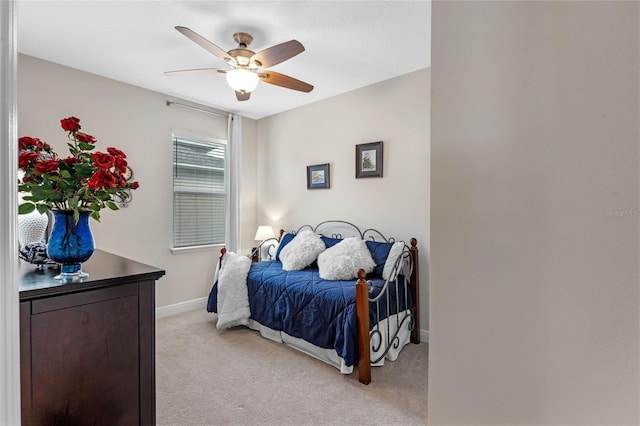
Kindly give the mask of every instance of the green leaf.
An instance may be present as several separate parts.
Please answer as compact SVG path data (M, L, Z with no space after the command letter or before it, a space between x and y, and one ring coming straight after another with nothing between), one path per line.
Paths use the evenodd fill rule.
M74 165L74 167L76 172L76 176L75 177L79 179L83 178L87 178L91 176L93 173L93 168L91 165L84 163L78 163Z
M69 206L70 208L74 208L78 207L79 202L79 198L77 197L70 197L68 200Z
M60 202L64 201L62 194L52 189L48 189L43 187L38 187L32 189L32 195L37 198L38 201L43 201Z
M61 174L62 178L67 179L71 178L72 177L71 173L67 170L61 170Z
M74 210L73 208L73 216L74 222L76 225L79 221L79 211L76 207Z
M91 215L92 218L99 222L100 222L100 215L98 211L94 211Z
M41 182L43 183L37 187L34 187L33 190L38 189L48 190L52 190L53 188L53 186L51 182L45 180L45 181Z
M111 200L111 196L108 192L104 191L105 192L101 192L98 194L98 198L103 201L107 201Z
M42 204L37 204L36 207L39 213L42 214L46 213L49 209L50 208L46 205Z
M80 142L78 145L78 146L81 150L88 151L92 150L96 147L92 144L84 142Z
M107 201L106 203L107 207L108 207L112 210L117 210L120 208L112 201Z
M26 214L30 213L35 210L36 206L32 203L22 203L24 204L20 204L18 208L18 214Z

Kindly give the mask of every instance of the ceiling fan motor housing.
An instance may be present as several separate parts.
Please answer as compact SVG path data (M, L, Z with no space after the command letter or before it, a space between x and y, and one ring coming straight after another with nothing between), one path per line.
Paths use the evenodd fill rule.
M251 57L256 53L246 48L252 43L253 38L250 34L242 32L238 32L233 35L234 40L239 44L239 47L228 51L228 54L234 58L239 66L246 67L253 69L259 68L262 64L253 62L252 64Z

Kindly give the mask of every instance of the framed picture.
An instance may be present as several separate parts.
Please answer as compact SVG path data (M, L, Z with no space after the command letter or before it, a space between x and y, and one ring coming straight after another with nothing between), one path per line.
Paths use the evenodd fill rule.
M328 163L315 165L307 166L307 189L326 189L330 188L330 164Z
M375 177L383 177L383 141L376 142L356 145L356 178Z

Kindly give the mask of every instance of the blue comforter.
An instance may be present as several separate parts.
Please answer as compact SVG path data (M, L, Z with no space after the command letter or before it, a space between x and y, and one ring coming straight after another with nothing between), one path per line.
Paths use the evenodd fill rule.
M292 336L301 338L322 348L333 349L345 360L346 365L354 365L358 363L357 322L355 298L355 280L341 281L331 281L320 279L317 268L311 267L301 271L283 271L281 261L274 260L252 264L247 281L251 318L263 325L278 331L283 331ZM208 312L217 312L217 282L209 294L207 308ZM371 278L375 290L369 296L378 294L384 284L384 280L377 278ZM396 313L395 288L392 292L391 314ZM370 313L370 326L374 327L376 320L372 303ZM400 311L404 310L404 293L400 291ZM387 317L384 305L379 318Z

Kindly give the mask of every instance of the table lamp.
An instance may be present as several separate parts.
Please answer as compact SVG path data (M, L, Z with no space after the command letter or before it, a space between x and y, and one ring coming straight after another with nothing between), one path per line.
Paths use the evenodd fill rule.
M260 241L260 242L270 238L275 238L275 234L273 230L272 226L266 226L262 225L258 227L258 228L254 238L256 241Z
M261 242L271 238L275 238L275 234L273 230L272 226L261 225L259 226L255 235L254 240ZM259 246L252 249L252 254L251 256L252 260L257 261L261 258L260 248L260 244Z

